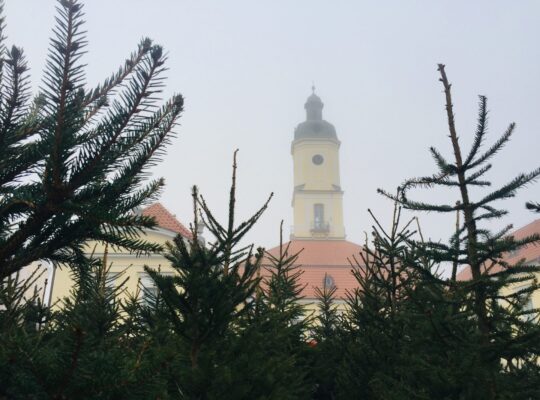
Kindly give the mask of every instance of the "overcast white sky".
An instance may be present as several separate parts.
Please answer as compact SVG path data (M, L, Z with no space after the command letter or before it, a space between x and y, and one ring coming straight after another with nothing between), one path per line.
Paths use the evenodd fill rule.
M518 129L510 145L501 153L490 176L495 183L504 183L517 173L540 167L540 1L316 1L312 0L276 1L87 0L85 8L88 34L87 79L92 86L113 72L136 46L142 36L149 36L169 51L167 96L176 91L186 96L185 110L177 136L154 175L166 177L167 186L160 201L186 223L191 219L190 187L196 183L218 214L225 217L233 149L239 148L239 214L245 217L260 206L270 192L276 193L270 208L250 236L257 245L271 247L278 242L279 221L284 218L286 227L291 225L292 165L290 146L295 126L305 119L303 106L313 80L324 103L324 118L335 125L341 142L342 187L345 191L344 207L348 240L363 242L363 232L370 229L369 207L387 222L393 205L375 192L378 187L392 190L406 178L436 172L428 151L430 144L450 155L443 98L435 64L444 62L454 87L455 112L462 143L469 144L474 133L478 94L487 95L491 112L489 141L493 141L514 120ZM8 42L25 48L35 88L39 85L54 17L55 0L6 0ZM524 209L525 200L540 200L540 184L536 184L505 204L512 214L499 224L513 223L517 228L538 217ZM446 239L452 229L452 218L422 215L421 219L425 235ZM423 196L453 204L458 193Z

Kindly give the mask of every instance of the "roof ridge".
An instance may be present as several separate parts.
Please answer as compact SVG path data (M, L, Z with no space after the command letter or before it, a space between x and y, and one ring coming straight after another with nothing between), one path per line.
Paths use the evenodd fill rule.
M526 224L518 228L511 232L514 233L523 229L529 226L540 222L540 218L537 218Z
M171 213L161 202L157 201L144 208L141 212L142 215L153 217L158 227L177 233L187 238L191 238L192 234L190 230L183 224L177 219L176 214Z

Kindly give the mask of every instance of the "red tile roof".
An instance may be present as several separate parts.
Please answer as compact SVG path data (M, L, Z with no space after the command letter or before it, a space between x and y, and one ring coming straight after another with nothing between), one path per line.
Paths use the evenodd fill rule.
M183 224L178 221L176 217L172 214L162 205L158 202L153 204L142 210L141 214L145 216L153 217L155 220L158 227L177 233L186 238L191 238L192 236L190 230L186 228Z
M530 244L521 248L517 252L506 255L502 259L512 265L523 259L527 262L540 261L540 243ZM534 234L540 234L540 219L538 219L513 232L511 236L518 240ZM458 275L457 280L468 280L472 278L471 272L469 267L465 267ZM490 272L493 273L501 271L503 267L499 265L495 265Z
M288 254L293 255L300 252L297 260L297 264L303 272L300 278L300 284L305 288L302 294L305 298L315 298L315 287L322 288L325 275L326 274L332 278L337 289L336 297L341 299L345 298L346 291L351 290L358 286L351 272L352 268L349 260L353 261L353 255L360 261L359 255L362 250L362 246L343 240L294 240L284 244L284 250L289 244ZM277 246L267 251L270 255L278 256L280 248ZM265 260L262 265L269 265L269 261Z

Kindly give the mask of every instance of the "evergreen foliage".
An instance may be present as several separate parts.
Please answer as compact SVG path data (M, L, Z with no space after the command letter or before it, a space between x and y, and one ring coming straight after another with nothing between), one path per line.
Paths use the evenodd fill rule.
M527 202L526 205L527 208L536 212L540 212L540 203Z
M251 307L250 299L254 295L258 282L256 275L262 256L262 250L253 255L252 247L239 247L239 243L256 222L267 207L268 201L247 221L236 225L235 216L236 186L236 153L235 153L232 182L229 201L229 217L226 227L219 223L210 210L203 197L199 196L195 187L193 191L195 220L193 226L197 227L199 218L203 219L205 225L216 240L207 247L203 246L199 241L196 228L192 229L193 238L188 242L179 235L168 248L166 256L177 273L171 276L166 276L151 268L145 268L159 289L159 298L163 303L165 310L164 315L168 320L172 335L176 335L184 350L183 359L189 363L179 368L186 373L177 375L176 385L184 396L191 398L221 398L217 395L228 389L233 382L220 382L220 378L234 372L226 362L223 356L229 337L234 335L235 324Z
M348 294L348 310L343 320L342 341L345 347L336 379L336 398L397 399L455 399L482 398L483 366L473 355L474 347L468 346L466 338L475 332L476 326L473 320L456 312L456 296L445 287L434 283L434 279L441 280L440 264L428 258L420 245L423 241L421 231L411 229L415 219L401 225L401 208L396 203L391 229L385 230L374 216L373 236L371 242L366 244L354 271L359 288Z
M266 305L270 310L275 312L283 318L285 324L292 327L296 326L302 330L306 327L304 318L306 312L305 308L300 302L304 296L300 295L305 287L300 284L299 280L303 272L297 262L300 253L291 254L289 250L290 244L283 244L283 220L280 227L280 235L279 254L275 256L267 252L268 264L266 268L270 275L264 279L264 288L263 293Z
M4 327L0 349L0 363L3 367L0 398L19 399L64 399L69 398L86 399L153 398L163 395L163 385L156 385L154 380L147 380L146 360L140 358L146 348L140 343L136 343L129 337L129 324L123 324L123 302L120 297L125 283L121 276L116 278L119 285L112 287L106 257L102 260L95 260L88 264L72 270L75 284L69 298L62 299L60 307L31 325L22 323L12 329L10 336ZM20 307L19 314L24 315L25 309ZM5 293L4 287L0 292Z
M238 223L236 205L236 156L235 152L226 224L219 222L197 189L193 189L194 217L191 239L178 237L164 248L140 239L140 232L155 225L152 219L139 216L132 210L156 196L164 182L158 180L142 185L149 167L158 160L183 108L182 96L175 96L157 109L163 82L165 56L162 49L145 38L121 69L93 90L85 87L82 59L85 49L81 1L59 0L57 20L41 93L30 101L26 63L21 49L5 47L4 18L0 17L0 309L0 399L385 399L540 399L540 332L538 311L528 308L540 268L521 261L511 265L505 261L508 253L540 242L538 234L517 240L510 235L510 226L497 233L485 228L486 223L508 214L494 205L538 178L540 170L520 175L500 188L484 193L491 183L485 178L494 157L510 140L514 124L490 147L485 148L488 114L486 97L481 97L476 133L470 150L463 154L454 119L451 91L444 65L438 65L444 89L453 160L430 148L438 169L435 174L405 181L396 194L382 193L395 201L390 229L384 229L374 214L372 232L361 253L351 258L351 271L358 287L347 293L345 304L336 298L337 288L327 284L315 289L319 311L313 316L304 302L299 258L284 241L281 223L279 253L271 254L243 242L268 206L268 201L246 221ZM92 240L136 252L161 252L176 272L170 276L151 265L145 267L157 290L141 287L139 293L126 293L123 274L112 274L107 249L102 260L85 254L85 243ZM42 288L35 288L39 271L22 280L20 268L40 258L69 266L74 284L69 296L50 306L45 303ZM416 217L402 225L402 209L456 214L455 232L447 244L425 240ZM409 197L415 188L456 190L455 203L432 204ZM199 222L205 225L213 239L207 246L198 235ZM459 282L456 275L461 268L469 268L473 279ZM538 204L528 203L526 207L539 210ZM450 276L440 273L450 266Z
M8 50L5 45L4 18L0 20L0 187L0 279L37 260L44 259L56 262L81 264L84 257L83 244L88 240L102 241L134 251L151 252L159 250L159 246L140 239L138 235L142 229L154 226L153 219L131 213L135 208L156 197L164 182L158 179L145 184L145 176L149 167L158 160L183 108L183 98L177 94L158 108L159 97L163 88L166 57L162 48L145 38L117 72L92 89L86 87L82 58L86 50L82 3L77 0L58 0L56 21L40 93L30 101L28 70L23 51L15 46Z
M450 85L443 64L438 67L445 93L448 124L454 160L449 162L435 147L430 150L439 170L436 174L404 181L400 194L396 196L380 191L409 210L446 213L457 212L464 217L449 245L433 242L415 243L425 257L433 261L450 263L455 266L471 268L472 281L458 282L454 276L449 280L441 279L413 260L412 265L428 280L431 287L439 286L452 295L447 304L458 305L452 308L458 318L466 318L474 321L476 329L461 336L462 345L469 348L468 358L477 366L468 380L477 384L474 395L479 398L493 399L508 396L528 398L527 389L521 390L521 382L504 379L503 371L510 373L517 366L538 358L537 344L540 337L537 324L525 315L534 316L534 311L523 309L526 300L538 287L533 275L540 271L539 267L521 262L511 266L503 260L505 254L531 244L537 243L540 239L537 234L517 240L508 234L513 226L508 226L500 232L492 232L482 226L485 222L506 216L507 211L496 208L495 203L514 196L518 190L537 179L540 174L540 169L521 174L500 188L482 193L478 201L472 198L472 187L479 193L491 186L485 175L492 167L491 160L509 141L516 125L512 123L498 140L484 151L480 151L486 140L488 115L486 98L481 95L477 128L472 146L466 154L462 152L455 123ZM414 200L409 197L410 190L420 188L445 187L457 190L458 198L455 204L432 204ZM501 271L492 271L495 266L503 267Z
M404 362L403 355L406 354L414 334L407 332L406 325L409 321L405 311L406 306L412 302L412 294L418 282L417 275L409 269L405 262L411 249L407 242L415 232L409 229L410 223L400 227L401 210L396 204L390 232L385 231L375 217L371 244L366 241L363 252L354 260L355 264L353 274L358 284L357 288L347 294L347 310L343 325L343 332L345 347L343 359L338 372L337 397L345 399L354 396L371 399L396 398L391 392L397 389L395 384L399 382L400 391L407 396L397 398L417 398L410 395L412 391L407 381L401 382L400 375L405 372L397 365Z
M160 343L156 343L153 351L167 363L160 373L167 377L169 394L177 393L181 398L216 399L287 399L310 398L311 385L306 382L306 354L308 350L304 336L307 326L303 318L304 310L299 303L301 288L298 283L298 267L293 264L298 255L290 256L283 245L279 257L268 257L270 273L261 285L261 271L264 254L262 248L253 253L253 246L239 246L240 241L266 209L268 202L247 221L236 225L235 218L236 188L236 153L235 155L227 225L220 224L195 188L193 192L195 216L194 227L202 220L215 240L207 247L202 245L194 228L192 240L187 241L179 237L168 247L167 256L177 273L171 277L150 268L146 269L159 289L150 304L142 307L140 326L145 326L151 337L161 338ZM171 353L169 348L174 348L177 353Z
M315 319L316 324L313 330L314 332L314 337L319 343L332 337L339 323L339 318L337 308L335 302L335 298L337 287L332 285L328 285L327 274L325 276L322 289L318 287L315 288L315 293L318 304L318 313Z
M314 321L312 347L313 345L313 359L311 369L315 385L314 399L334 399L336 387L335 383L341 359L343 355L342 349L343 345L341 338L341 331L342 327L341 320L336 303L336 297L337 286L329 286L326 273L322 288L316 287L315 292L318 303L318 312Z
M276 256L267 252L264 264L266 272L262 282L260 294L255 303L252 323L265 333L265 343L262 348L266 354L275 354L282 365L280 387L284 393L278 398L291 399L308 399L311 395L313 384L313 378L309 373L309 366L311 351L307 343L307 336L311 323L306 307L301 302L303 298L302 293L304 286L298 282L303 272L297 262L300 253L290 253L290 243L283 243L283 221L281 221L280 228L279 252Z

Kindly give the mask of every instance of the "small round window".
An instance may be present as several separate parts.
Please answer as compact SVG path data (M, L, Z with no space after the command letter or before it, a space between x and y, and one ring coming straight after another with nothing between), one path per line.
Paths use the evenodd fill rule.
M321 165L323 163L324 159L322 155L318 154L317 154L312 157L312 162L316 165Z
M323 286L329 289L331 289L335 287L335 282L332 276L330 275L326 275L325 273L325 276L323 280Z

